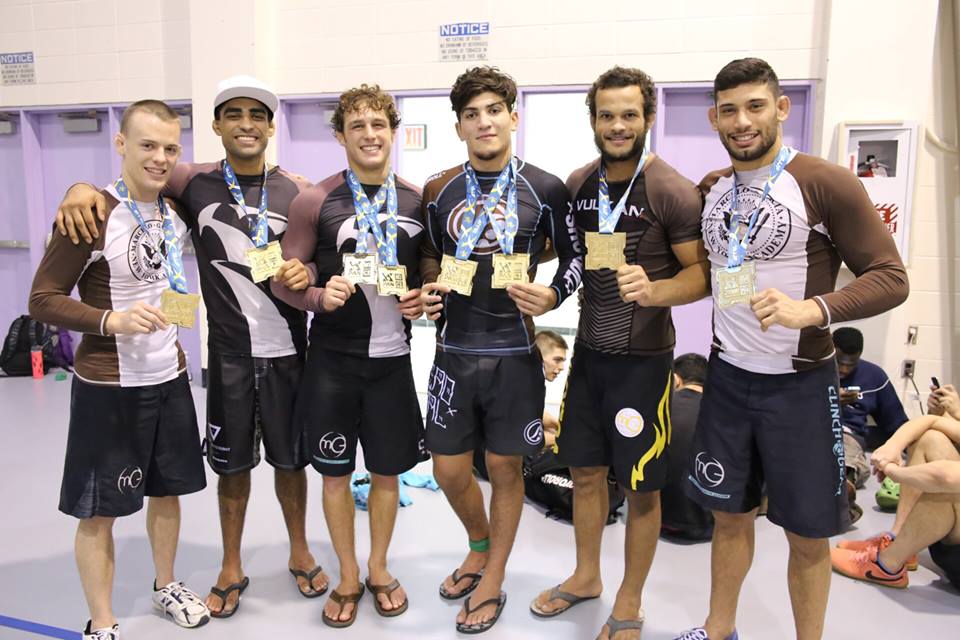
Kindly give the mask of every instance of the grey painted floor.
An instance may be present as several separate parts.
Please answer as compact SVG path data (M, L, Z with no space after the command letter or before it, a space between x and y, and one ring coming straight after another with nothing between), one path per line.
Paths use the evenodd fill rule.
M411 488L414 505L401 510L391 554L393 571L403 582L410 596L411 609L398 619L379 619L368 596L362 603L357 624L346 630L332 630L321 624L322 599L306 600L298 595L286 570L286 539L269 469L263 464L256 470L244 541L245 570L252 580L239 613L229 621L214 621L199 630L181 630L152 612L149 594L152 572L142 513L118 521L115 529L117 562L114 602L124 639L190 638L196 640L305 637L375 638L428 640L456 637L452 624L458 604L441 601L435 590L442 577L459 563L466 546L465 536L441 494ZM0 527L0 615L71 630L79 629L88 617L71 551L76 522L56 511L69 403L69 381L0 378L0 466L4 474L0 489L0 505L5 516ZM583 604L559 619L541 622L528 613L527 604L537 591L561 580L573 567L573 528L546 518L527 504L504 586L510 597L502 619L484 638L513 640L594 638L610 610L622 567L623 525L607 527L602 561L607 590L601 600ZM891 590L834 576L825 638L960 638L960 596L943 580L925 553L907 591ZM665 640L704 618L709 590L709 544L686 546L661 542L645 592L646 625L643 638ZM757 555L742 594L739 624L741 636L748 639L793 637L786 583L786 544L782 532L763 519L757 522ZM211 489L183 499L183 529L177 565L179 577L203 594L215 580L220 558L214 479L210 474ZM319 503L320 479L311 471L308 534L314 554L335 576L336 566ZM862 535L890 527L892 516L872 510L872 488L860 493L867 512L857 527ZM368 550L366 514L358 513L358 553ZM0 626L0 638L38 638L42 637ZM195 388L198 413L203 416L203 389Z

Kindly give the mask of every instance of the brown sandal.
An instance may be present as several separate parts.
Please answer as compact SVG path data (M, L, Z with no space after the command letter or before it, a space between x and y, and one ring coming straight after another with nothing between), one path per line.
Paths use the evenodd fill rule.
M351 625L355 622L358 611L358 603L365 591L364 585L361 585L359 591L355 593L346 595L342 594L335 590L331 592L329 598L339 605L338 616L342 613L344 607L348 604L355 604L350 618L344 621L328 617L324 610L322 616L323 622L330 627L339 628L347 627Z
M388 598L397 589L401 586L398 580L396 579L386 585L373 585L368 576L365 582L366 587L371 593L374 599L374 605L378 614L384 617L392 617L399 616L407 610L409 602L408 597L404 599L402 604L392 609L384 609L377 596L384 593Z

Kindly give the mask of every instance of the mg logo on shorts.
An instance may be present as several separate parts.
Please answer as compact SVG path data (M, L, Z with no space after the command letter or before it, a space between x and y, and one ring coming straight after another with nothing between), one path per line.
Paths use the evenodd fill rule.
M697 454L695 459L694 470L699 481L711 487L717 487L722 483L725 477L725 471L722 465L714 458L702 451Z
M344 435L337 432L330 431L323 435L320 440L318 446L319 450L325 457L338 458L345 452L347 446L347 442Z
M644 425L644 420L641 414L633 408L623 408L615 415L615 425L618 432L623 436L629 438L635 437L642 432Z
M128 490L133 491L137 489L141 484L143 479L143 473L140 467L131 468L126 466L119 475L117 484L118 490L121 494L125 494Z
M539 445L543 440L543 427L541 419L537 419L532 421L525 427L523 437L526 442L531 445Z

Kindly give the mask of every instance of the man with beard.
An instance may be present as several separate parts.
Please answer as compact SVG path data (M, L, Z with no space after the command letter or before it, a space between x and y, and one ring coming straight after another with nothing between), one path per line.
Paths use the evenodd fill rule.
M879 314L901 303L908 294L907 276L896 248L857 177L844 168L786 147L782 141L782 123L789 116L790 100L781 94L777 76L765 61L751 58L731 61L716 75L709 117L734 166L709 174L704 180L703 234L711 262L714 306L714 337L709 376L694 440L687 495L715 513L712 547L710 611L704 626L683 633L681 640L738 638L735 625L740 590L753 559L755 518L764 485L769 499L768 520L784 528L789 546L788 580L797 639L810 640L822 637L831 573L828 538L846 529L848 514L838 375L829 325ZM841 289L834 291L841 259L857 277Z
M441 598L456 599L475 591L458 614L456 628L465 634L489 630L498 619L507 599L501 588L523 505L522 456L537 452L543 444L542 413L545 393L540 359L535 353L533 317L555 308L579 287L582 263L566 190L559 179L513 156L511 136L518 123L515 81L495 68L476 67L459 75L449 96L457 118L456 131L467 147L469 161L436 175L426 183L423 198L429 243L425 243L423 302L428 315L437 322L437 352L428 387L427 446L434 455L434 474L468 535L470 553L440 587ZM481 444L486 447L486 461L493 490L488 521L480 489L472 474L472 454ZM530 282L549 238L559 258L557 273L549 287Z
M670 432L669 402L673 386L672 367L675 336L669 307L699 299L708 293L708 268L700 231L700 198L695 186L645 147L645 137L655 119L656 97L653 81L640 70L615 67L602 74L588 91L587 102L600 158L571 174L567 184L574 206L578 236L587 249L583 301L575 349L561 411L557 447L559 461L570 466L574 485L574 522L577 564L573 574L554 588L542 592L530 606L538 617L555 617L583 600L599 597L602 587L600 568L601 539L608 512L607 478L610 467L628 497L624 575L612 612L600 637L621 640L638 636L642 621L641 592L653 559L661 524L659 491L666 482Z
M275 294L297 308L313 312L309 353L295 415L296 427L305 434L312 466L323 475L323 507L331 540L340 563L340 581L325 605L322 622L333 627L346 627L354 622L365 587L371 591L378 614L388 617L400 615L408 608L406 593L387 568L387 552L396 520L399 498L398 475L411 469L423 458L423 423L414 383L410 358L411 321L422 315L419 285L419 248L424 236L419 189L396 176L391 170L391 151L400 119L393 97L376 86L363 85L342 93L332 119L335 136L346 152L348 167L298 195L290 207L290 228L283 241L284 256L307 263L315 273L314 283L303 291L292 291L279 281L271 284ZM358 441L363 445L363 461L371 476L368 578L362 583L355 549L354 504L351 487ZM368 270L363 278L356 267L362 265Z
M251 265L279 257L279 242L287 227L287 212L294 197L309 185L304 180L266 162L266 147L275 130L274 117L280 101L275 93L258 79L237 75L220 82L214 104L213 130L221 139L227 158L215 163L177 165L163 194L177 202L180 215L191 231L208 321L207 457L210 467L219 475L218 494L223 546L222 569L206 601L213 617L228 617L237 611L240 596L250 582L242 570L241 539L250 490L250 470L261 462L260 443L264 445L267 462L274 467L276 494L282 510L290 542L289 569L301 594L309 599L326 592L328 580L309 551L305 531L306 485L306 457L292 418L306 344L305 314L274 297L267 280L254 281ZM80 184L70 189L56 216L62 234L69 234L74 242L96 238L93 210L105 214L105 200L89 186ZM307 287L308 271L296 260L286 262L272 275L294 289Z

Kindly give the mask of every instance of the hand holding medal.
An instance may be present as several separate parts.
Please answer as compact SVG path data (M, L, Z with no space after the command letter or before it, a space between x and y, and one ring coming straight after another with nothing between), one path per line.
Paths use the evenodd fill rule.
M171 214L162 196L157 197L157 207L160 214L164 239L163 248L155 245L137 204L132 198L122 177L116 180L114 186L118 195L132 215L157 255L162 257L164 270L171 288L161 294L161 312L163 323L175 324L187 328L193 327L200 299L198 295L187 292L185 271L182 260L182 253Z
M406 266L398 264L397 250L398 230L398 205L395 176L391 171L371 201L367 196L353 169L348 169L346 176L354 201L358 233L355 253L343 255L344 276L354 284L368 284L377 286L379 295L403 295L407 293L407 280ZM385 202L387 206L387 217L384 231L380 226L378 214ZM376 244L376 254L367 252L368 234L372 234Z

